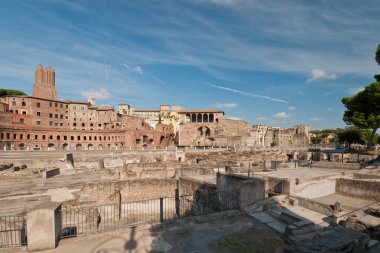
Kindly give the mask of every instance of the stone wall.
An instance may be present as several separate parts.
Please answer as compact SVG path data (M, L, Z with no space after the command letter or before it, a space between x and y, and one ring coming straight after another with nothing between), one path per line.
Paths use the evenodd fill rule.
M180 177L179 180L178 184L179 196L190 194L193 194L200 190L204 191L215 192L216 190L216 185L214 184L205 183L204 181L197 180L192 178Z
M349 196L373 200L380 201L380 180L375 181L365 180L346 179L340 178L341 179L337 179L336 186L336 193Z
M130 202L139 201L164 197L175 197L175 190L177 186L177 180L167 179L144 179L142 180L109 181L108 182L94 183L89 183L82 188L81 193L75 200L68 203L72 205L91 204L95 205L98 204L111 204L116 203L120 192L121 196L121 202Z

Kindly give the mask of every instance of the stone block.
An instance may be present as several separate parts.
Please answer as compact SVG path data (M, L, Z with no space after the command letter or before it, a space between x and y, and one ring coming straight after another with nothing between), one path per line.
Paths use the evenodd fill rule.
M59 236L61 227L61 214L60 216L61 204L54 202L50 202L42 205L35 209L28 212L26 216L27 222L27 228L28 242L27 251L39 251L43 250L54 249L57 245L59 240Z
M54 169L50 169L43 171L43 178L46 179L60 174L60 169L58 168L52 168Z

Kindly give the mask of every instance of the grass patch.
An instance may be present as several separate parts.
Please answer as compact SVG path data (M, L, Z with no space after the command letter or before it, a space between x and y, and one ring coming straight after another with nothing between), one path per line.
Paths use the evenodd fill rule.
M191 231L189 230L183 230L176 233L177 238L178 237L181 238L185 238L190 236L191 235Z

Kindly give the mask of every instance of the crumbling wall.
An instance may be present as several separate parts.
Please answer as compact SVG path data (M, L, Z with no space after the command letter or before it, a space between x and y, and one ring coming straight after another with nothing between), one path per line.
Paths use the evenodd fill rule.
M87 184L82 188L81 193L71 204L75 205L82 204L112 204L118 201L119 191L121 195L121 202L130 202L139 201L164 197L175 197L175 190L177 186L177 180L169 179L144 179L142 180L111 181L96 183L91 183Z
M192 178L180 177L178 182L178 186L179 196L190 194L194 194L198 191L200 190L204 191L215 192L216 190L216 185L214 184L210 184L203 181L197 180Z
M349 196L373 200L380 201L380 180L378 181L363 180L351 179L347 179L341 178L336 180L336 193Z

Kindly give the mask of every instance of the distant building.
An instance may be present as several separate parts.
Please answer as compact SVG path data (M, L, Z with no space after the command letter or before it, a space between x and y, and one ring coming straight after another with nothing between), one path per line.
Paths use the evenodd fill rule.
M0 149L9 150L13 149L28 150L51 149L76 150L83 149L87 150L96 149L117 149L151 147L165 147L174 143L174 132L172 127L163 124L158 128L154 129L146 123L141 118L116 112L112 106L96 106L94 99L90 98L88 102L57 99L57 90L55 84L55 73L53 68L44 68L40 63L35 72L35 83L33 87L33 96L8 95L0 98Z
M253 125L249 131L249 138L247 138L247 147L260 147L283 146L305 146L309 145L310 141L310 127L306 125L296 125L292 128L286 128L274 127L266 125Z

